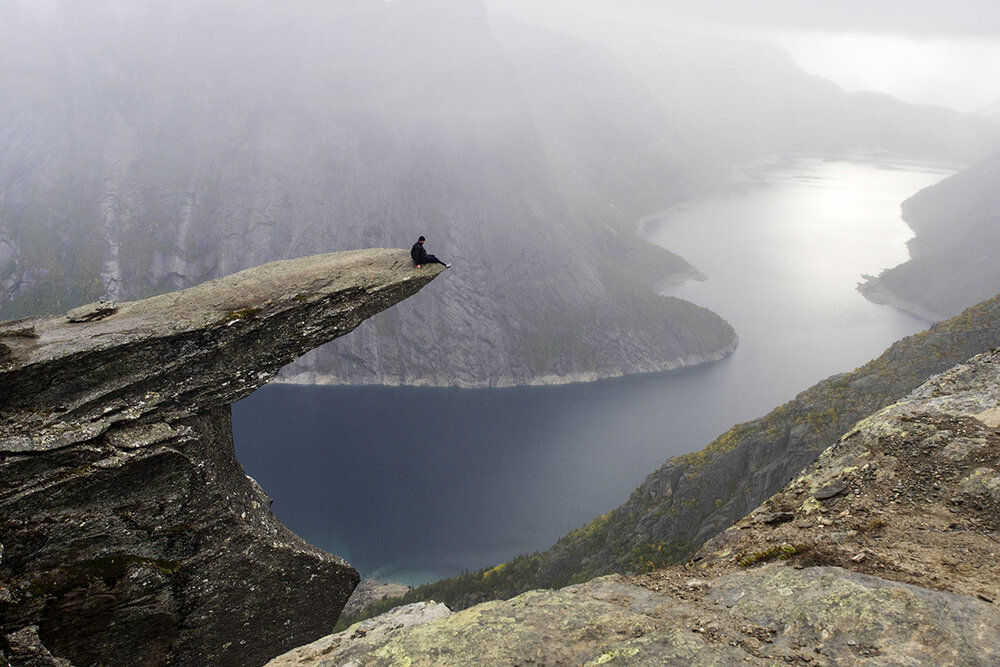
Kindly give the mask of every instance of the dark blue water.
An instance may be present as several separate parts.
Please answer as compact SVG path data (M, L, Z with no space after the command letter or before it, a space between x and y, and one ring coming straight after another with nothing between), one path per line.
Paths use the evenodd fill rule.
M519 554L547 548L559 537L622 503L638 484L669 457L700 449L735 423L758 417L822 378L864 364L897 339L922 329L927 324L897 311L868 303L854 289L861 275L906 259L905 242L910 234L898 215L898 202L947 175L931 168L798 159L760 169L740 196L713 198L677 211L646 230L653 241L678 250L708 275L709 281L674 288L672 292L711 307L734 323L742 343L732 358L706 368L559 387L469 390L424 388L267 386L232 408L238 459L274 499L274 513L291 529L314 544L346 558L366 576L416 583L496 564Z
M551 545L557 538L623 502L634 487L669 456L697 449L732 423L755 416L769 406L766 401L704 402L724 361L718 368L559 387L466 390L431 388L268 386L234 406L234 430L239 458L248 472L275 498L273 510L286 525L312 543L344 557L365 574L407 582L425 581L493 564Z

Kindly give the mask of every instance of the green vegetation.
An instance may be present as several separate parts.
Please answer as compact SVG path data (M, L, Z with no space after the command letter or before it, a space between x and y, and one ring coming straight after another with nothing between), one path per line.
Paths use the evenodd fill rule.
M225 320L230 321L234 319L244 320L252 318L262 312L263 308L259 307L250 307L242 309L227 312Z
M782 544L773 546L767 549L740 556L738 558L738 565L745 568L775 560L786 560L801 552L797 548L790 544L784 543Z
M640 543L631 550L621 561L626 572L640 574L650 572L671 565L676 565L687 561L694 551L690 542L683 540L672 542L661 541Z
M342 616L334 631L340 631L359 621L384 613L398 606L432 600L443 603L453 610L463 609L477 603L493 599L506 599L535 588L558 588L584 582L608 572L596 572L593 567L582 565L579 557L565 558L554 565L546 552L520 556L497 566L415 587L402 596L385 598L374 603L358 614ZM669 565L680 564L687 560L697 547L686 541L669 542L660 541L653 543L641 543L633 547L622 547L619 551L619 560L625 564L624 571L633 574L641 574ZM612 516L610 512L560 539L552 551L564 549L582 557L586 552L594 550L606 539Z
M359 614L342 616L334 631L340 631L361 620L373 617L402 605L431 600L442 602L452 609L465 608L480 601L507 598L534 587L543 559L539 553L530 555L522 555L492 568L480 570L416 587L402 596L385 598L372 604Z

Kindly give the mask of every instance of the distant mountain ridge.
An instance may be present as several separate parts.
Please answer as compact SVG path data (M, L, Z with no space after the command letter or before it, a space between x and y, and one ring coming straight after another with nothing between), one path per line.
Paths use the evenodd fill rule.
M659 101L684 140L687 152L697 151L699 157L731 163L755 159L762 156L796 153L836 154L854 150L891 153L918 159L945 160L969 165L999 148L998 120L941 107L909 104L879 92L845 92L838 85L800 70L789 53L775 44L654 33L615 48L615 52L630 70L635 71Z
M686 302L657 296L651 284L694 276L694 266L635 235L636 219L719 186L734 160L782 151L857 148L952 158L968 155L969 136L985 146L997 135L984 121L931 113L879 99L861 105L833 90L826 97L852 109L852 133L828 126L830 115L810 119L812 86L799 90L782 121L766 120L774 105L760 94L698 97L694 114L664 104L663 91L628 73L605 48L488 15L478 0L385 3L353 0L329 4L202 2L184 1L160 6L57 2L44 12L23 1L0 6L0 36L11 55L0 63L0 90L7 102L0 111L0 318L63 310L100 297L137 298L195 284L262 262L351 247L407 246L423 233L431 250L455 263L442 288L378 317L350 338L313 353L283 374L289 381L484 386L574 381L672 368L717 359L734 349L737 334L720 317ZM674 68L704 78L713 69L673 54ZM787 124L788 117L837 139L817 141ZM713 88L733 89L742 69ZM761 133L763 140L735 140L741 132Z
M979 115L997 122L1000 122L1000 100L977 111Z
M705 309L654 294L651 283L692 273L685 261L638 238L629 225L636 212L689 187L677 161L650 99L624 85L634 102L623 112L601 88L614 69L606 57L591 57L602 67L590 85L552 90L547 100L528 100L525 78L494 38L483 6L473 0L396 3L352 1L327 5L265 4L250 8L221 1L138 10L107 3L81 12L71 3L59 3L53 15L33 21L16 3L0 30L15 52L44 51L44 61L9 59L0 66L0 88L5 91L0 169L0 279L3 317L61 310L100 297L131 298L183 287L269 260L349 247L408 246L423 233L431 250L455 264L441 293L414 298L400 313L377 318L353 338L306 358L285 378L352 383L492 385L591 379L719 359L737 343L732 327ZM641 124L621 133L606 118L631 114ZM553 115L570 105L579 125L561 125ZM571 155L585 141L599 147L585 162ZM613 166L621 175L607 187L593 175ZM622 192L633 176L645 186ZM657 182L664 183L662 194L647 192Z

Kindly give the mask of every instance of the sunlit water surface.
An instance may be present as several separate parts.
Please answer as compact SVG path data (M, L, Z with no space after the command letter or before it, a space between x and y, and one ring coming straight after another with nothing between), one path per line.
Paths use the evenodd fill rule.
M547 548L560 536L623 502L644 477L672 456L698 450L735 423L760 416L822 378L863 364L897 339L926 327L926 323L887 307L870 304L854 290L861 276L904 261L909 230L898 217L901 200L948 175L943 170L921 165L794 159L759 166L749 173L740 193L696 202L646 226L647 238L685 256L709 278L665 291L711 308L734 324L742 344L731 358L704 368L559 387L470 390L426 388L266 386L232 408L237 454L244 467L274 499L274 513L291 529L314 544L346 558L366 576L417 583L495 564L519 554Z

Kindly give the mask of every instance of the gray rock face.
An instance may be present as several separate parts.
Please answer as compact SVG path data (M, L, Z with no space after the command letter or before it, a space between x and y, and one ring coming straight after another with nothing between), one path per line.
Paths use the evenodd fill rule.
M100 319L74 323L65 317L39 318L9 330L34 334L2 337L10 351L0 362L0 509L3 546L0 585L6 596L1 630L11 648L24 627L36 626L40 644L54 656L78 664L259 664L282 650L313 640L329 630L358 581L358 573L343 560L312 547L283 527L269 511L270 499L244 473L233 453L229 405L271 379L281 367L315 346L351 331L366 318L415 293L441 271L437 267L414 268L406 251L377 249L310 257L265 265L179 292L124 304Z
M383 582L372 579L362 579L343 609L343 614L356 614L371 604L385 597L397 597L403 595L412 588L402 584L390 582Z
M931 378L904 399L863 420L753 514L708 542L698 554L698 568L711 569L720 564L747 565L776 558L794 558L796 562L840 566L916 585L993 600L1000 589L997 548L1000 531L1000 474L1000 433L1000 351L993 350ZM778 511L790 514L790 520L779 525L764 525L753 517ZM843 490L835 496L818 492L832 486Z
M1000 656L1000 609L973 597L928 590L836 568L821 567L798 570L777 566L734 573L710 582L689 582L683 595L642 587L615 575L556 591L531 591L508 601L487 603L426 623L366 636L362 623L320 642L326 650L288 653L270 663L276 667L332 667L342 665L504 665L511 664L578 665L768 665L787 662L823 665L850 664L992 665Z
M342 662L328 662L333 658L353 651L352 647L369 647L403 629L418 626L448 617L452 613L445 605L431 601L415 603L399 607L377 617L363 621L352 626L350 630L325 637L306 646L300 647L278 657L267 663L267 667L291 667L304 664L346 664Z
M5 640L7 644L7 657L11 664L27 667L71 667L71 663L65 660L54 658L51 654L41 643L38 636L38 628L34 626L29 626L6 636Z

